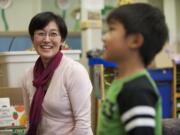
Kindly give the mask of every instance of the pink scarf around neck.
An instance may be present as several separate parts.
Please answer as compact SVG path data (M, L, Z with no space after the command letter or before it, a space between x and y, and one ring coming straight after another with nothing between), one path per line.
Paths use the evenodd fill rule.
M63 54L60 52L58 52L53 58L50 62L46 68L44 68L41 58L39 57L36 62L34 67L33 74L34 72L34 77L33 84L36 88L36 91L33 97L32 103L31 104L29 120L29 127L28 131L26 135L36 135L37 133L38 124L39 124L41 120L41 116L42 104L44 97L46 93L46 92L44 89L44 88L48 83L51 79L56 68L57 68L61 61Z

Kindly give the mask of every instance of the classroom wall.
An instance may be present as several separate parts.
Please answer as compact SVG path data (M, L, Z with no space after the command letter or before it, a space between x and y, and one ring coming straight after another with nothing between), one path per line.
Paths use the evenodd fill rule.
M176 11L177 15L176 16L177 30L177 44L178 48L177 51L180 52L180 15L177 14L180 13L180 7L179 9L180 5L180 0L176 0Z
M27 29L27 27L32 16L34 15L41 10L41 0L11 0L13 1L11 6L6 9L5 10L5 14L9 27L9 31L26 31ZM4 23L3 22L2 17L0 17L0 31L5 31Z
M65 14L63 15L63 10L59 8L56 2L58 0L43 0L42 5L42 11L52 11L62 16L65 16L64 17L64 19L68 27L69 32L70 31L74 31L72 32L78 31L78 32L80 31L80 27L78 26L77 26L80 20L77 20L75 16L75 10L80 9L80 0L70 0L69 3L68 7L64 11Z
M56 3L56 0L13 0L12 4L9 8L5 9L5 13L7 21L9 25L9 31L27 31L27 28L30 20L32 16L41 11L52 11L61 15L63 15L63 13L61 9L59 9ZM180 0L133 0L136 2L140 2L149 3L158 7L162 10L164 11L167 21L170 33L170 44L175 47L175 49L178 53L180 50L180 15L179 17L177 13L179 13L180 11ZM76 28L77 22L72 13L73 13L74 10L79 8L80 6L80 0L72 0L69 6L72 7L66 11L66 16L65 20L68 26L70 32L71 31L80 32L80 31L79 27L78 29ZM80 35L76 34L76 36L72 38L74 40L68 39L68 41L70 44L71 48L81 48L80 33L78 34ZM5 51L8 47L4 42L5 39L1 40L3 38L0 33L1 39L0 37L0 51ZM6 31L3 22L2 17L0 17L0 32ZM76 43L76 46L71 44ZM108 0L106 0L107 3Z

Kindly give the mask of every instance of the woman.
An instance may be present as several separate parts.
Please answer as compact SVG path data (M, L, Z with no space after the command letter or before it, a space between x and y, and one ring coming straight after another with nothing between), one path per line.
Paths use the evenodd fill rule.
M23 93L26 110L28 114L29 118L29 128L26 135L92 135L91 126L91 105L90 98L92 87L88 74L84 67L79 63L63 55L60 50L67 35L67 28L65 23L61 17L51 12L43 12L34 16L31 21L29 25L29 33L31 37L34 47L39 56L34 66L26 71L22 80Z

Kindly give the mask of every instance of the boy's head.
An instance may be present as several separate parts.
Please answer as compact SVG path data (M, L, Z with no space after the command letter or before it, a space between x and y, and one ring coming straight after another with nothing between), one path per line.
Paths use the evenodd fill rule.
M159 9L147 4L140 3L136 3L134 4L129 4L121 6L113 10L109 15L107 19L107 23L110 25L115 22L121 24L124 28L126 37L133 35L140 35L142 38L138 50L143 63L146 66L151 63L151 62L155 56L163 47L165 43L168 39L168 29L166 24L164 15L163 14Z

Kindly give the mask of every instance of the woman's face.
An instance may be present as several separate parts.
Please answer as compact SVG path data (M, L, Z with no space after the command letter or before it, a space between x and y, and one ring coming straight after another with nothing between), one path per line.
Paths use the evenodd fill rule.
M59 30L56 23L53 21L52 21L48 23L48 25L43 28L43 29L35 31L33 39L33 42L32 40L35 49L40 56L44 64L46 64L56 55L63 43L63 41L59 32Z

